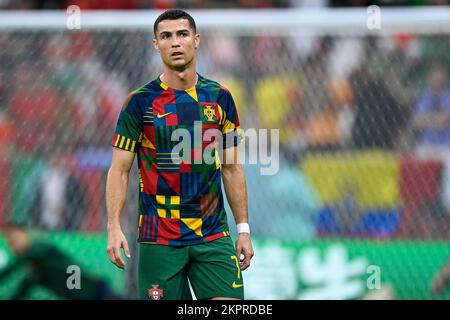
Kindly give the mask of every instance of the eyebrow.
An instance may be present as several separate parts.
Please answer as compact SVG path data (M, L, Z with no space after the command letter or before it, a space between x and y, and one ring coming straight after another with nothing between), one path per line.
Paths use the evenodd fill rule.
M181 30L177 30L176 33L180 34L178 33L188 32L189 34L189 29L179 29ZM169 31L161 31L159 34L160 36L164 34L166 34L170 35L173 33Z

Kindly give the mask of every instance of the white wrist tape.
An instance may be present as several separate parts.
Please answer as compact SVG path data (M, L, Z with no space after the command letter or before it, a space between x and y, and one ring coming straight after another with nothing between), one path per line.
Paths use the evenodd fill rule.
M246 233L250 234L250 228L248 223L240 223L236 225L237 229L237 233L239 234L242 233Z

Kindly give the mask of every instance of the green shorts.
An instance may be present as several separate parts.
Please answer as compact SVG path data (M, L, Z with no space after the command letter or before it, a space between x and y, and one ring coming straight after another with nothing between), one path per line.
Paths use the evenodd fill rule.
M243 279L233 243L230 237L223 237L216 240L202 244L182 247L174 247L152 244L140 244L139 263L139 293L140 299L150 300L193 300L187 279L191 284L194 294L198 300L216 297L226 297L244 299Z

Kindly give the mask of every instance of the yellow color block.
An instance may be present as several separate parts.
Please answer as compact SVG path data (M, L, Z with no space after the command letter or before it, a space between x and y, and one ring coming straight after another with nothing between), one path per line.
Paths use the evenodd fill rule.
M143 180L142 177L140 169L138 172L139 177L140 191L143 192L144 188Z
M163 204L164 206L165 202L165 196L161 195L156 195L156 200L158 204Z
M144 135L143 134L142 145L144 147L146 147L152 149L156 149L155 147L149 139Z
M115 146L117 147L118 146L119 138L120 140L120 135L117 135L117 138L114 145Z
M121 141L119 147L122 148L123 148L123 145L125 140L125 136L122 136Z
M217 149L215 149L215 159L216 169L219 169L221 165L221 162L219 152L218 153Z
M201 229L202 227L202 219L200 218L181 218L182 222L184 223L199 236L201 237L203 236L202 233Z
M166 218L166 209L164 209L158 208L157 211L159 217Z
M261 122L261 127L268 128L283 128L288 118L292 117L292 111L294 107L290 101L289 97L292 92L302 90L296 76L289 74L279 74L277 75L270 75L260 79L256 84L253 94L256 102L257 113Z
M363 210L373 208L392 208L398 205L400 201L400 194L398 186L399 168L399 164L396 159L395 155L380 151L369 151L365 152L347 152L329 155L310 155L305 158L301 165L301 169L305 174L321 201L325 205L331 205L341 201L345 196L350 194L355 197L359 206Z
M225 133L232 132L235 128L235 124L227 119L226 119L223 125L222 132Z
M173 210L170 210L172 220L173 219L180 219L180 210L176 210L172 209Z
M198 99L196 89L197 88L193 87L185 91L195 100L198 101Z
M160 86L165 90L167 90L168 86L162 82L161 81Z
M170 204L177 205L181 204L180 203L180 196L170 196Z
M221 106L218 103L217 107L218 105L219 116L220 118L219 125L222 125L224 121L224 114L225 114Z

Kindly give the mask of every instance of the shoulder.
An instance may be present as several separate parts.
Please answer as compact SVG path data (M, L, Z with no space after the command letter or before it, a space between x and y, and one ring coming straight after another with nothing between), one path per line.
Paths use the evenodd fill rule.
M231 94L230 90L223 85L218 82L199 75L199 81L202 87L203 87L211 91L216 92L218 96L231 95Z
M160 95L164 90L159 84L154 81L150 82L137 88L129 93L128 97L131 98L138 100L143 100L153 99Z
M134 108L138 107L147 106L158 96L165 90L154 81L152 81L130 92L127 96L122 106L122 110L130 107Z

